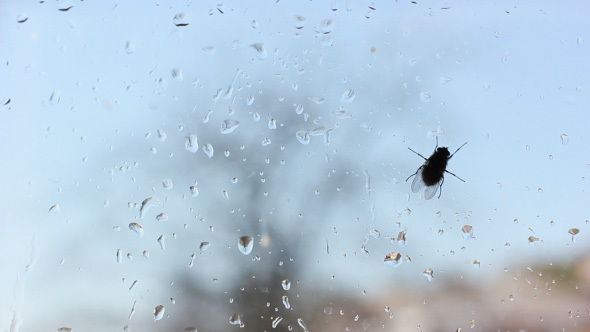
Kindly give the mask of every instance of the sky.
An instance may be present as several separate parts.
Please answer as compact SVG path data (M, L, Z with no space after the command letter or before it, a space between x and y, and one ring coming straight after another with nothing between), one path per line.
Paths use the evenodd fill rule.
M419 2L279 1L246 5L240 2L45 2L0 2L0 104L0 155L2 159L2 244L1 329L27 332L37 326L59 327L63 317L50 310L40 313L35 308L52 306L54 299L65 294L85 294L84 298L67 295L60 310L83 305L119 313L112 326L122 327L135 300L141 305L135 320L152 320L151 308L170 296L161 282L187 270L192 255L200 270L191 277L232 290L243 274L227 275L228 268L271 270L278 251L287 255L276 269L292 264L303 289L341 287L350 295L375 294L392 280L407 282L412 287L436 287L436 279L459 280L475 284L499 276L512 267L566 265L588 256L588 182L590 170L587 129L590 119L588 112L589 5L583 1L514 3L509 1L423 3ZM451 151L468 142L449 162L448 169L466 182L447 175L440 199L425 200L405 181L423 162L408 147L427 157L434 151L436 139ZM253 236L255 245L251 255L241 255L237 242L241 235ZM400 252L406 261L394 269L382 263L388 252ZM227 119L240 122L231 134L219 129ZM188 135L198 137L198 152L185 147ZM128 228L131 222L141 223L145 232L141 238ZM406 247L390 241L403 230L408 238ZM144 285L135 293L128 290L133 279ZM433 268L435 278L429 284L422 272ZM212 244L206 252L198 253L201 242ZM143 201L151 196L144 213L139 213ZM465 225L473 226L472 235L461 231ZM210 157L204 151L208 143L214 149ZM174 187L165 189L162 181L170 180ZM579 229L574 240L568 230Z

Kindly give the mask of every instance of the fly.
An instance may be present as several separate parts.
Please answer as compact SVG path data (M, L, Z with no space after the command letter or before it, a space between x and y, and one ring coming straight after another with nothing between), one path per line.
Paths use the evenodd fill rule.
M415 176L411 186L412 192L417 193L422 187L426 187L424 194L424 198L428 200L431 198L439 191L438 199L441 197L442 191L442 185L444 182L444 172L449 173L465 183L465 181L446 169L448 162L453 156L457 152L464 146L468 143L467 142L462 145L454 152L451 155L447 147L438 147L438 138L437 136L435 151L429 158L426 158L417 152L408 147L408 149L423 158L425 161L423 165L419 167L417 171L406 179L407 182L412 176Z

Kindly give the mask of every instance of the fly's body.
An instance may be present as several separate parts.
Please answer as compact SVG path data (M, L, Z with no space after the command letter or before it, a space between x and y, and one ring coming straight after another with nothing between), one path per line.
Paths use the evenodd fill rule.
M456 152L463 147L466 143L461 146L451 155L447 147L438 147L438 138L434 153L428 158L426 158L410 148L407 148L421 157L425 160L424 164L413 174L406 179L407 182L412 176L415 176L411 186L413 192L415 193L425 186L424 199L431 199L439 190L439 199L442 193L442 185L444 182L444 172L448 173L456 177L465 183L465 181L446 169L448 162Z

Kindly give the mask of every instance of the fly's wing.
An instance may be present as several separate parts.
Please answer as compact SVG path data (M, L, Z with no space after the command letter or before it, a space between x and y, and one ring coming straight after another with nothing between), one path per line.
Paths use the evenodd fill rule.
M444 180L442 178L440 181L435 184L431 186L427 186L424 192L424 198L427 200L431 199L438 191L442 181Z
M411 186L412 192L417 193L424 185L423 179L422 178L422 174L423 166L421 166L417 171L415 175L414 179Z

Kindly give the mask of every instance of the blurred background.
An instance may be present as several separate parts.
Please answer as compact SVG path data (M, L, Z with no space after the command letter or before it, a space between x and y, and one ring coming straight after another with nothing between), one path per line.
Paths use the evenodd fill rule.
M0 1L0 134L1 180L0 323L2 331L292 331L590 331L589 147L589 3L584 1L483 2L363 1L125 1ZM440 198L426 200L405 181L425 161L407 148L428 157L434 150L437 139L452 152L468 142L450 161L448 169L466 182L447 175ZM397 264L385 261L388 254L399 259Z

